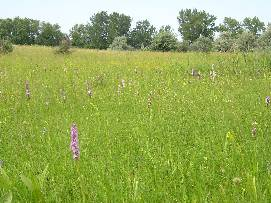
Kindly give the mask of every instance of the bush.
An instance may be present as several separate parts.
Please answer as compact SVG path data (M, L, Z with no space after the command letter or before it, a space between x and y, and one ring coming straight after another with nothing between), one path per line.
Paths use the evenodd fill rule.
M6 39L1 39L0 42L0 53L5 53L3 54L9 53L13 51L13 47L11 41Z
M190 49L190 45L189 41L183 40L185 41L180 42L179 44L178 51L182 52L186 52Z
M57 51L57 53L66 54L64 53L69 53L70 51L71 44L70 39L66 36L65 38L60 41L59 47Z
M108 49L111 50L123 51L126 50L132 50L133 48L127 44L127 38L124 36L120 36L122 37L116 37L113 41L111 45L110 45Z
M225 52L233 51L234 49L235 38L231 36L233 35L232 34L228 32L222 32L219 37L215 40L214 47L216 51Z
M271 49L271 26L269 26L265 32L258 38L257 42L258 48L263 49Z
M249 32L243 32L243 33L239 35L238 39L236 41L236 49L240 51L245 52L253 51L256 46L256 37L253 33Z
M201 36L202 37L199 37L196 41L192 43L190 49L191 51L206 52L210 52L212 50L213 44L212 40L209 38Z
M159 32L154 38L150 47L151 47L152 50L161 51L165 52L168 51L176 51L178 48L178 41L174 34L169 31L161 31L163 32Z

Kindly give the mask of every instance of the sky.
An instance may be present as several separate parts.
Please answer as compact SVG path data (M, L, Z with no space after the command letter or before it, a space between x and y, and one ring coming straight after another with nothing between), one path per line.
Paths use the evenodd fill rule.
M170 25L177 34L178 30L178 24L177 17L180 10L188 8L196 8L199 10L204 10L218 18L217 23L218 24L222 22L224 17L232 17L241 21L246 17L252 17L256 16L266 23L271 22L271 0L228 0L226 1L210 0L132 0L0 0L0 18L13 18L17 16L22 17L26 17L52 23L57 23L60 25L63 32L68 33L74 24L86 24L93 14L103 10L109 13L115 12L123 13L132 17L132 27L134 27L136 22L140 20L148 19L152 25L158 28L164 25Z

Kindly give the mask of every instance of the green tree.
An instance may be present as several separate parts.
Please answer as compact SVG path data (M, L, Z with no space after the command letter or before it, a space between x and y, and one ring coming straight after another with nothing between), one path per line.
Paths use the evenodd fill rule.
M12 40L14 44L26 44L30 45L35 43L35 40L37 36L39 33L39 21L26 18L22 19L22 18L17 17L13 19L12 39Z
M131 17L126 15L117 13L118 12L113 12L113 13L109 15L108 39L108 43L111 44L116 37L120 37L123 36L127 37L131 24Z
M260 21L258 17L254 16L256 17L250 18L248 17L243 20L243 25L247 31L251 32L252 33L257 36L259 36L260 32L264 31L265 30L265 26L264 22Z
M55 46L59 45L60 41L63 39L64 35L60 30L60 26L57 24L51 25L53 24L43 22L41 25L41 27L39 35L37 36L36 43L42 45L51 46Z
M90 19L89 33L91 40L91 46L94 48L100 49L104 49L108 48L109 44L108 38L109 22L109 16L106 11L101 11L101 12L94 14Z
M170 25L164 25L166 26L162 26L159 30L159 34L161 32L171 32L173 35L173 31Z
M12 37L13 22L12 19L8 18L6 19L0 19L0 39L6 38L11 39Z
M91 45L91 38L90 38L88 30L89 30L88 25L79 24L75 24L70 31L71 42L72 46L80 47L81 48L86 47L90 47Z
M160 32L156 35L155 36L150 47L151 47L152 50L161 51L165 52L166 51L176 51L178 48L179 44L177 39L175 35L170 27L171 26L164 26L158 31Z
M199 11L196 9L190 10L192 9L184 9L186 10L181 10L178 17L177 17L179 24L179 31L183 37L183 40L187 40L191 43L198 39L201 36L206 37L212 39L214 35L214 32L217 31L217 27L215 25L215 20L218 19L214 16L209 14L204 11Z
M224 32L231 35L232 36L236 37L237 35L242 33L243 31L242 24L240 22L233 18L227 17L225 17L223 23L224 24L220 24L219 29L220 32Z
M128 44L129 44L135 48L139 49L142 48L147 47L150 45L155 34L155 30L156 30L154 26L152 26L148 20L144 20L136 23L136 27L130 32L128 40Z

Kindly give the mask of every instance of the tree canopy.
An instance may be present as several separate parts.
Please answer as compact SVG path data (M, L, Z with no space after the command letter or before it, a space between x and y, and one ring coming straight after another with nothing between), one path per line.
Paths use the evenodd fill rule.
M90 37L88 31L88 27L87 25L79 24L75 24L70 31L70 35L69 36L72 40L72 46L80 47L81 48L86 47L90 47L91 43Z
M60 30L60 26L57 24L53 24L43 22L41 25L40 33L38 35L36 39L37 44L51 46L55 46L59 45L60 41L63 39L64 35Z
M153 25L152 26L148 20L144 20L142 21L138 21L135 28L133 28L129 35L128 42L130 45L137 49L146 47L150 46L151 43L156 31L155 27Z
M196 9L191 10L191 9L184 9L179 12L179 16L177 17L179 24L179 31L183 38L183 40L187 40L191 43L198 39L201 36L213 39L214 34L217 29L216 25L215 24L215 20L217 19L215 16L205 12L206 11L199 11Z
M128 15L116 12L109 13L106 11L101 11L92 15L86 24L76 24L70 30L68 35L62 32L59 25L32 19L16 17L14 18L0 19L0 40L14 44L29 45L36 44L50 46L57 46L62 45L65 40L75 47L101 49L128 50L141 49L146 50L169 51L186 51L190 50L195 51L206 51L215 50L224 52L233 50L248 51L254 50L255 48L266 49L270 47L270 24L265 27L265 23L261 21L258 17L245 17L242 21L229 17L225 17L222 23L217 26L214 22L218 19L213 15L203 10L191 9L182 9L177 16L177 20L179 24L178 30L182 39L179 41L178 37L170 26L162 26L157 32L155 27L147 20L140 20L136 22L134 27L131 27L132 23L132 18Z
M224 23L219 25L219 31L224 32L226 32L232 36L235 37L239 34L241 34L243 31L242 24L240 22L233 18L229 17L225 17L223 22Z
M243 24L245 29L250 32L257 36L259 35L259 33L265 30L265 26L264 22L260 21L258 17L254 16L256 17L251 18L247 17L243 20Z

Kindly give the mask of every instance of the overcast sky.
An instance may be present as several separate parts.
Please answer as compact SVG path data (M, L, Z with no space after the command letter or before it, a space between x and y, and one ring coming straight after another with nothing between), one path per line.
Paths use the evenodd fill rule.
M82 23L85 24L93 14L103 10L107 11L110 13L114 11L131 16L133 20L132 26L134 26L136 21L140 20L147 19L156 27L158 28L163 25L171 25L177 34L178 24L177 20L178 12L182 9L191 8L196 8L200 10L204 10L218 17L217 23L222 22L224 17L232 17L241 20L245 17L252 17L257 16L266 23L271 22L271 0L226 0L222 1L214 0L0 0L0 18L26 17L43 21L47 21L53 23L58 23L61 27L62 31L68 33L72 26L78 23Z

